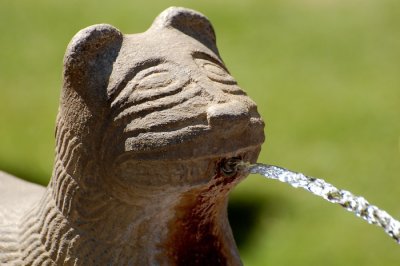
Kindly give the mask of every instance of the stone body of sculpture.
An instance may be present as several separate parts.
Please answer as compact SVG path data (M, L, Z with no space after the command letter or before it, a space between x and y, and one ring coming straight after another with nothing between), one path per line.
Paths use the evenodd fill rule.
M56 158L51 180L47 188L25 182L4 173L0 173L0 265L241 265L240 260L227 217L228 191L244 177L245 173L221 167L227 158L236 158L255 163L264 139L263 124L255 105L237 85L226 69L218 53L214 32L208 19L197 12L182 8L169 8L158 16L148 31L139 34L125 35L110 25L95 25L82 30L70 41L64 60L63 85L56 129Z

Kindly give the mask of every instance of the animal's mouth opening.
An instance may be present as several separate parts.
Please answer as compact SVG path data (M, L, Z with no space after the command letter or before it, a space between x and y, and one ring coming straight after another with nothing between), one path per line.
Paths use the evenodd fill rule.
M229 158L225 158L220 161L218 165L218 169L221 174L227 177L231 177L235 176L244 169L248 163L244 161L242 156L236 156Z

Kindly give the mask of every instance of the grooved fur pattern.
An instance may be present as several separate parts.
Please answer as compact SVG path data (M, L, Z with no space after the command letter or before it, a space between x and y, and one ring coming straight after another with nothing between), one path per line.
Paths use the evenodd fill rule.
M226 210L229 191L245 177L239 172L226 174L221 169L222 161L232 157L255 163L264 139L264 124L257 111L256 105L237 84L227 69L219 55L213 28L205 16L193 10L173 7L162 12L146 32L124 35L116 28L103 24L91 26L78 32L68 46L64 59L63 83L56 129L56 153L52 177L46 189L0 172L0 265L240 265L241 263L228 221Z

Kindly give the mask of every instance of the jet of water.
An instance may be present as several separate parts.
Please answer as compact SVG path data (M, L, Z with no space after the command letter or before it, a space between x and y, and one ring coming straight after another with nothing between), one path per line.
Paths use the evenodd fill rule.
M280 167L258 163L253 165L245 165L243 162L240 167L246 168L249 173L255 173L260 174L270 179L275 179L285 183L287 183L296 188L302 188L332 203L338 204L351 212L367 221L368 223L377 225L383 228L387 234L393 238L400 245L400 222L395 219L385 211L380 209L374 205L370 204L364 197L354 195L348 191L339 189L321 179L306 176L301 173L297 173Z

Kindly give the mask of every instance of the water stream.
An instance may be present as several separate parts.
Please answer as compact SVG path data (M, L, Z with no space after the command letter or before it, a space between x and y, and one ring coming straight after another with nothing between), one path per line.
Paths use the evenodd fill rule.
M280 167L258 163L253 165L246 165L247 172L260 174L270 179L275 179L285 183L287 183L296 188L302 188L332 203L339 204L347 210L367 221L368 223L377 225L383 228L385 232L399 244L400 244L400 222L396 220L390 215L386 211L382 210L376 206L371 204L363 197L354 195L350 192L345 190L339 189L321 179L311 177L285 169Z

